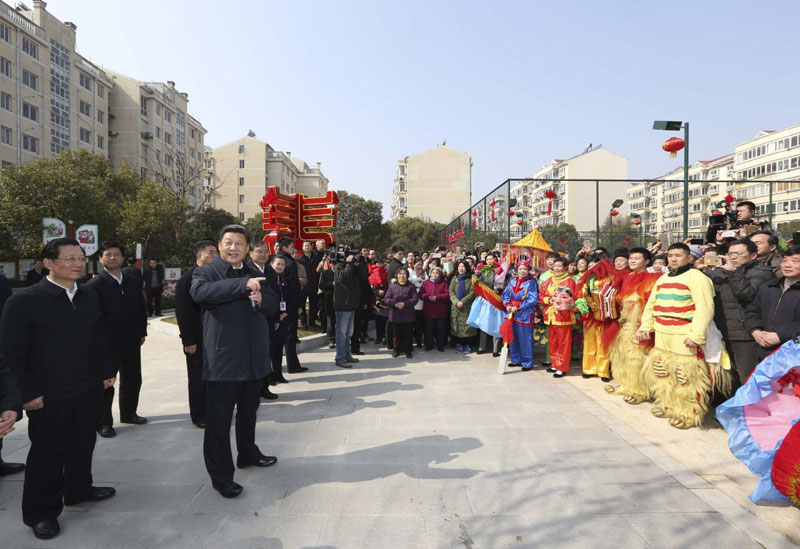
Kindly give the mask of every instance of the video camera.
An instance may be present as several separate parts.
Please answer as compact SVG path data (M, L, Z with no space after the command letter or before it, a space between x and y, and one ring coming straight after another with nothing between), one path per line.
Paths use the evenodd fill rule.
M347 257L352 255L354 259L361 254L361 248L356 246L353 244L342 244L335 247L328 248L327 252L330 263L345 262Z

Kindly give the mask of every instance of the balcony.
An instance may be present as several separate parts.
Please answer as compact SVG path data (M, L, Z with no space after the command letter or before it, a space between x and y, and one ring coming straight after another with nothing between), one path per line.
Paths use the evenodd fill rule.
M149 140L153 138L153 133L148 131L142 131L141 134L142 139Z

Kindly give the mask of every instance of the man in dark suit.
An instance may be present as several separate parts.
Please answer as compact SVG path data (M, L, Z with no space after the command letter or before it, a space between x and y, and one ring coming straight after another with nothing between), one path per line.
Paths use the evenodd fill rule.
M200 240L194 246L196 261L196 266L189 269L182 275L176 287L176 300L175 311L187 365L188 385L188 398L191 421L199 428L206 428L206 385L202 379L203 359L202 326L202 308L191 298L190 291L193 275L196 268L210 264L218 255L217 246L212 240Z
M163 265L158 264L157 259L153 258L149 260L149 265L143 271L143 278L146 295L147 305L147 317L153 316L155 308L155 316L161 316L161 297L164 284L165 272Z
M233 481L234 470L230 442L230 428L234 406L237 410L236 417L237 467L253 466L266 467L278 462L276 457L263 455L255 442L255 425L262 380L270 373L269 346L267 319L279 310L278 296L262 282L266 279L245 263L250 240L247 230L242 225L228 225L219 231L219 256L208 265L198 267L194 270L190 292L192 299L203 308L203 380L207 382L207 406L203 453L207 469L212 480L212 486L225 498L237 497L242 491L242 486Z
M86 286L93 289L98 295L106 327L105 331L113 359L118 366L120 422L139 425L146 423L147 419L137 414L140 390L142 382L141 363L141 347L144 343L147 333L147 320L140 282L134 277L121 272L124 255L124 249L119 243L112 241L101 242L98 252L99 261L103 267L103 272L88 282ZM102 437L109 438L116 435L113 425L112 405L115 391L113 386L105 389L103 402L98 421L98 432Z
M319 293L318 295L320 273L316 270L323 256L313 251L313 245L311 241L304 241L302 252L297 258L297 262L303 265L306 271L308 280L306 286L302 289L303 301L300 305L301 313L301 319L304 329L318 329L318 325L316 324L319 307ZM305 310L305 302L308 301L309 307L307 317Z
M96 439L95 431L103 388L113 386L116 367L108 356L99 300L94 290L76 284L84 274L87 260L76 239L60 238L46 243L42 256L50 274L39 283L17 293L7 300L0 322L0 365L9 367L16 376L24 408L28 416L28 430L31 443L28 453L22 500L23 523L33 528L35 537L46 540L61 532L57 519L65 505L105 499L116 494L113 488L92 486L91 462Z
M21 402L18 402L20 398L13 373L7 368L0 365L0 455L3 445L2 437L13 429L14 423L21 414ZM11 285L4 275L0 274L0 317L6 301L12 294ZM0 477L21 472L26 466L21 463L4 462L0 457ZM16 411L17 416L11 419L12 411Z
M47 269L45 269L43 263L41 259L36 259L34 263L34 268L29 271L26 275L26 286L30 286L35 284L41 281L48 273Z
M276 241L277 254L285 259L284 276L287 282L288 290L292 293L293 303L300 304L302 300L302 291L299 280L295 257L297 253L293 240L288 237L282 237ZM301 366L297 354L297 343L299 342L297 324L298 316L304 310L298 306L288 311L289 315L290 331L285 344L287 368L288 373L301 373L309 369Z
M136 277L139 282L140 286L143 287L143 275L142 270L137 267L135 258L129 257L127 260L127 266L122 269L123 273Z

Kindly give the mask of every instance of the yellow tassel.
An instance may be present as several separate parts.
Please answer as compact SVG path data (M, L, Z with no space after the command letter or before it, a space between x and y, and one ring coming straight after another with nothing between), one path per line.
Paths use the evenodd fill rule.
M673 151L669 153L669 157L672 158L676 158L677 156L677 151Z

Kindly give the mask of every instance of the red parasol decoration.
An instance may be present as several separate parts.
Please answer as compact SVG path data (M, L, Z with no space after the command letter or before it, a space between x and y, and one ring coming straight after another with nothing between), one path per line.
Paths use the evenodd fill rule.
M677 152L683 149L685 145L684 139L675 137L671 137L662 144L662 150L669 152L670 158L674 158L677 156Z
M551 188L544 193L545 198L549 198L547 213L548 216L551 215L552 209L552 205L553 199L554 199L558 196L556 192Z

